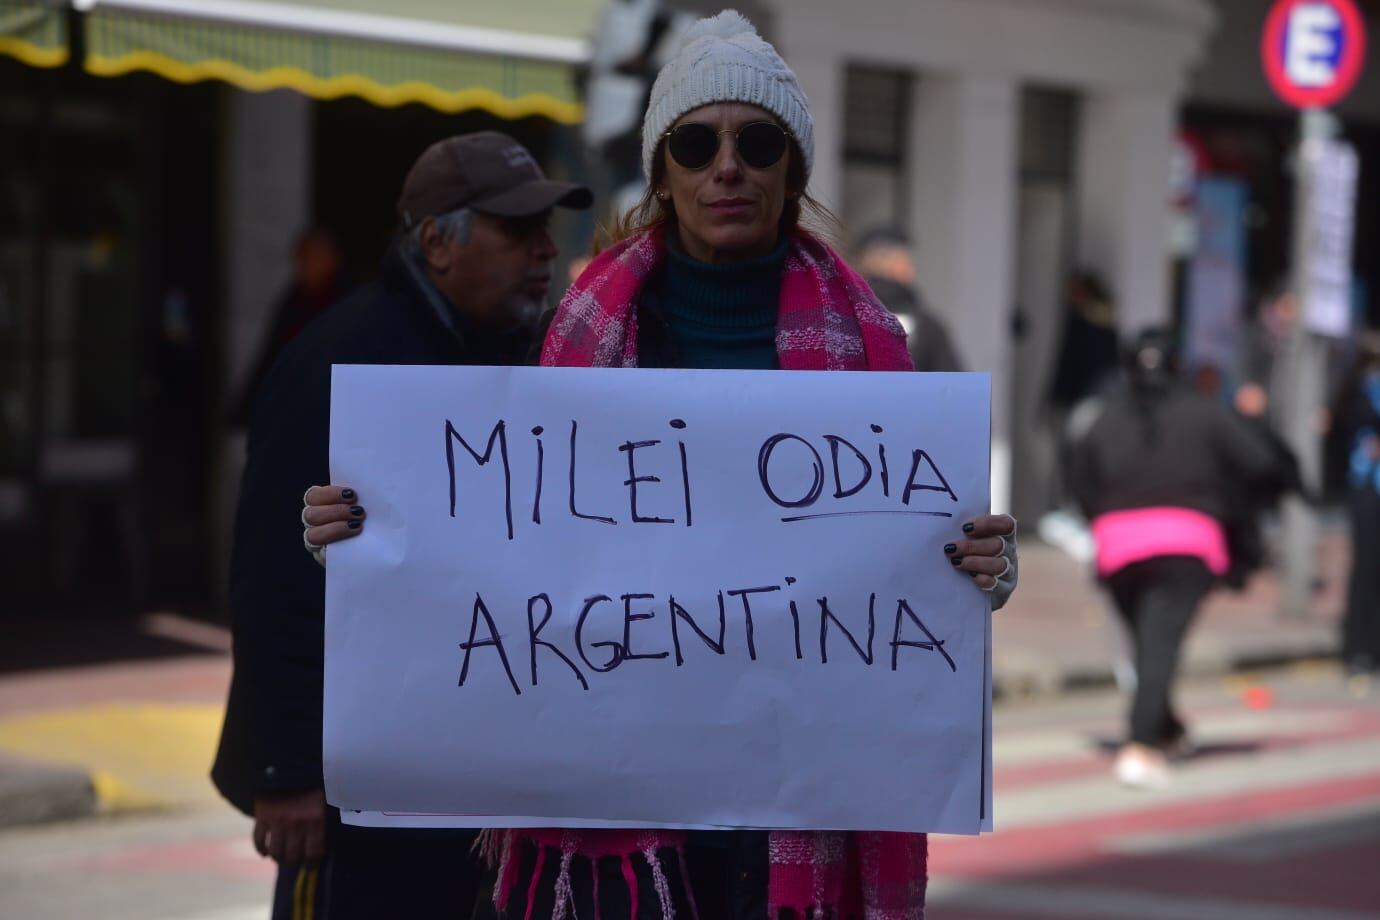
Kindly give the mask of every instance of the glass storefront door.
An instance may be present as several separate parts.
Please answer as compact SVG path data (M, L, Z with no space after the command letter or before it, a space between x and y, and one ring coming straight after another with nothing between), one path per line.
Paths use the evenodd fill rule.
M196 387L196 380L164 381L167 342L179 334L165 315L173 276L167 264L168 241L190 230L168 225L169 199L187 208L182 168L168 163L170 133L182 144L191 123L175 117L188 88L157 86L153 80L99 81L71 71L41 71L0 60L0 212L0 546L13 596L41 606L142 607L153 600L155 572L150 562L161 501L147 478L160 465L151 454L167 433L158 431L167 384ZM202 317L181 317L185 333L213 314L209 297L198 304ZM179 436L200 441L200 425Z

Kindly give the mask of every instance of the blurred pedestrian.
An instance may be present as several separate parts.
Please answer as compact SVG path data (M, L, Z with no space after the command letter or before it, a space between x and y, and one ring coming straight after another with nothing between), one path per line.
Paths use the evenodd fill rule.
M1094 272L1082 271L1071 276L1066 287L1066 313L1049 396L1051 405L1059 412L1064 414L1082 400L1096 392L1117 369L1119 361L1119 344L1114 300L1107 285Z
M1268 399L1263 390L1246 386L1238 389L1233 402L1236 413L1268 447L1276 461L1269 475L1251 480L1239 479L1229 482L1224 493L1228 509L1224 521L1231 566L1223 581L1230 587L1242 590L1252 574L1267 564L1268 553L1263 534L1263 517L1276 510L1285 495L1293 493L1314 499L1306 493L1297 456L1273 426L1267 413Z
M1261 405L1270 413L1275 413L1274 397L1278 383L1277 377L1281 369L1281 358L1298 322L1298 303L1287 277L1274 283L1261 298L1252 317L1242 330L1238 374L1240 382L1234 398L1239 404Z
M743 17L729 10L692 26L682 47L657 78L643 126L642 166L651 183L646 196L623 222L617 243L599 254L563 300L549 326L541 357L542 365L883 371L911 369L901 328L855 272L801 218L819 208L806 191L814 154L813 124L806 99L791 70ZM496 830L488 839L501 861L494 899L476 917L532 918L599 917L605 920L669 920L674 916L740 920L784 917L922 917L927 868L925 835L792 831L556 830ZM1015 522L1004 514L970 520L942 551L975 588L993 592L993 607L1000 607L1015 585ZM349 512L330 487L309 493L308 522L345 519ZM357 534L334 525L306 532L313 543Z
M1088 270L1071 274L1066 284L1065 316L1047 399L1048 419L1056 456L1056 474L1050 478L1049 507L1056 509L1041 522L1042 533L1052 526L1069 533L1071 483L1069 479L1073 465L1070 455L1071 445L1087 430L1092 408L1116 373L1121 359L1114 301L1110 290L1098 275Z
M234 532L230 593L234 641L234 673L213 779L226 798L254 819L254 844L280 866L274 917L301 917L305 905L316 905L310 915L339 918L452 918L468 916L482 872L470 854L475 832L360 828L341 824L325 799L322 761L324 582L321 568L304 553L302 524L290 509L312 483L327 481L331 365L336 364L521 365L531 345L532 331L519 322L524 313L538 313L549 288L556 249L546 229L552 207L588 208L588 189L546 180L531 153L505 134L482 132L439 141L420 155L405 179L399 204L400 233L384 262L378 279L331 309L292 340L266 377L250 423L247 460ZM355 495L345 492L342 514L330 527L359 528L365 514Z
M293 254L293 277L274 306L269 326L239 397L232 411L231 422L241 428L248 424L254 401L271 367L283 350L308 324L336 302L342 294L342 257L334 237L322 227L312 227L302 233L295 242Z
M1333 413L1334 423L1342 428L1350 442L1348 489L1352 537L1352 562L1342 634L1342 658L1351 676L1363 680L1380 670L1380 331L1371 331L1362 337L1357 369Z
M1182 642L1197 609L1217 579L1229 573L1230 561L1224 522L1231 510L1225 497L1230 482L1257 482L1278 475L1276 456L1264 439L1222 405L1197 393L1177 377L1177 360L1170 334L1151 330L1137 338L1125 377L1103 397L1088 431L1074 446L1070 479L1076 499L1090 522L1096 545L1096 566L1134 640L1137 681L1129 719L1129 736L1118 752L1114 769L1119 781L1132 786L1161 786L1169 782L1168 754L1187 745L1187 730L1171 703L1171 690Z
M916 283L916 270L908 238L904 232L895 227L876 227L864 234L858 244L858 268L880 301L899 319L906 331L909 350L916 371L957 372L963 370L962 363L944 325L926 303Z
M1264 537L1264 516L1279 508L1279 502L1292 492L1314 502L1316 498L1305 490L1299 460L1270 419L1270 397L1261 386L1249 382L1237 387L1232 397L1232 406L1241 419L1269 445L1276 458L1273 476L1254 481L1236 480L1227 489L1228 511L1224 524L1227 529L1227 548L1231 554L1231 568L1224 580L1230 588L1243 589L1252 574L1267 564L1268 554ZM1217 392L1203 394L1217 398Z

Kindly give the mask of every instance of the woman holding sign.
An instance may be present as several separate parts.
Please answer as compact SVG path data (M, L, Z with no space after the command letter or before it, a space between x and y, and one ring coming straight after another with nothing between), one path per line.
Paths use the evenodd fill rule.
M728 11L697 23L656 80L643 125L643 167L651 183L646 196L623 220L617 242L594 259L550 318L541 365L813 370L911 371L903 330L860 277L816 234L802 225L802 213L832 219L807 193L815 143L809 107L792 71L741 15ZM925 835L794 831L502 830L488 833L489 851L499 866L493 901L479 915L518 919L575 916L619 920L672 917L736 918L795 917L922 917L926 880ZM922 551L941 552L1000 608L1016 584L1015 522L1007 516L987 516L965 523L952 542ZM305 517L308 544L321 545L360 533L339 486L309 491Z

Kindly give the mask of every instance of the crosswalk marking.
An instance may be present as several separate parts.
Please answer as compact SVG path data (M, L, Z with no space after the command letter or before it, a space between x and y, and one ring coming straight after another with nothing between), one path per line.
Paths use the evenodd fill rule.
M937 880L930 884L926 907L941 917L945 908L982 908L999 911L1011 911L1012 918L1067 918L1094 917L1100 920L1142 920L1152 917L1156 920L1297 920L1305 916L1310 920L1374 920L1374 914L1291 905L1287 906L1178 896L1114 889L1007 883L985 880L980 885L956 885Z
M1111 843L1111 849L1118 853L1141 856L1199 851L1213 856L1238 861L1261 862L1286 858L1296 852L1306 852L1324 845L1333 847L1373 840L1380 825L1380 797L1346 802L1342 805L1278 817L1267 815L1252 821L1248 827L1237 825L1157 832L1132 833L1118 838Z
M220 908L213 910L188 914L180 914L166 917L162 920L268 920L270 910L265 902L237 907Z
M1151 793L1125 790L1111 776L1109 759L1107 776L1091 779L1084 777L1004 794L998 785L994 802L997 830L1008 829L1144 810L1248 791L1303 784L1326 779L1344 779L1373 775L1380 760L1380 739L1370 738L1295 749L1284 749L1255 755L1250 771L1243 771L1238 757L1223 757L1187 763L1177 770L1171 788Z

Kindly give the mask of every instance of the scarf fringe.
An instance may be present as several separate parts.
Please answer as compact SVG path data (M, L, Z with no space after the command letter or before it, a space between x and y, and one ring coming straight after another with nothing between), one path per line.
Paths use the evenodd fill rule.
M516 885L519 865L512 859L515 835L512 830L496 829L486 829L481 834L481 839L488 835L490 843L486 850L490 855L489 867L495 867L494 856L497 856L497 870L493 898L496 909L501 914L505 912L509 903L511 893ZM493 845L494 840L500 841Z
M507 832L500 829L482 829L477 836L471 848L471 852L477 856L482 865L492 869L498 866L501 860L503 847L506 842Z
M658 895L663 917L667 920L674 920L675 912L669 884L655 849L650 845L643 850L643 854L649 865L655 889Z
M769 844L768 917L795 920L924 920L927 879L927 840L924 834L782 831L772 832ZM491 858L498 853L498 879L493 898L500 917L507 917L513 891L520 882L520 862L513 853L519 841L536 849L522 920L538 920L534 907L550 860L560 859L552 894L551 920L577 920L573 888L574 857L582 856L588 859L596 920L629 920L638 916L642 893L634 860L639 854L646 860L661 920L676 920L675 893L660 856L668 849L675 853L691 920L700 920L684 850L684 838L675 832L638 831L635 842L613 831L491 830L476 845ZM619 875L626 888L631 912L629 918L600 916L600 859L617 858ZM614 843L621 838L628 845L622 850Z
M562 848L562 852L558 875L554 888L554 903L552 920L565 920L567 913L567 907L572 905L571 863L576 852L576 847L572 840L569 845Z
M637 917L641 891L632 857L640 853L647 860L662 919L675 920L676 913L671 883L659 858L658 849L669 848L675 852L687 898L690 902L692 920L700 920L688 882L689 876L683 845L669 842L656 833L640 834L638 848L628 853L605 853L601 855L615 855L620 861L620 872L627 887L632 917ZM486 829L481 832L472 848L484 864L497 870L498 883L494 886L493 901L500 916L505 915L517 884L519 867L512 857L519 831L500 829ZM565 920L575 912L572 876L573 858L578 855L588 855L595 908L595 920L599 920L599 853L581 854L582 833L578 831L566 831L561 836L559 848L560 862L553 890L553 908L551 920ZM537 851L527 894L524 920L534 920L536 894L547 864L551 841L531 840Z
M684 881L685 892L693 920L701 920L692 885L689 881L690 877L687 859L683 848L676 849L681 877Z

